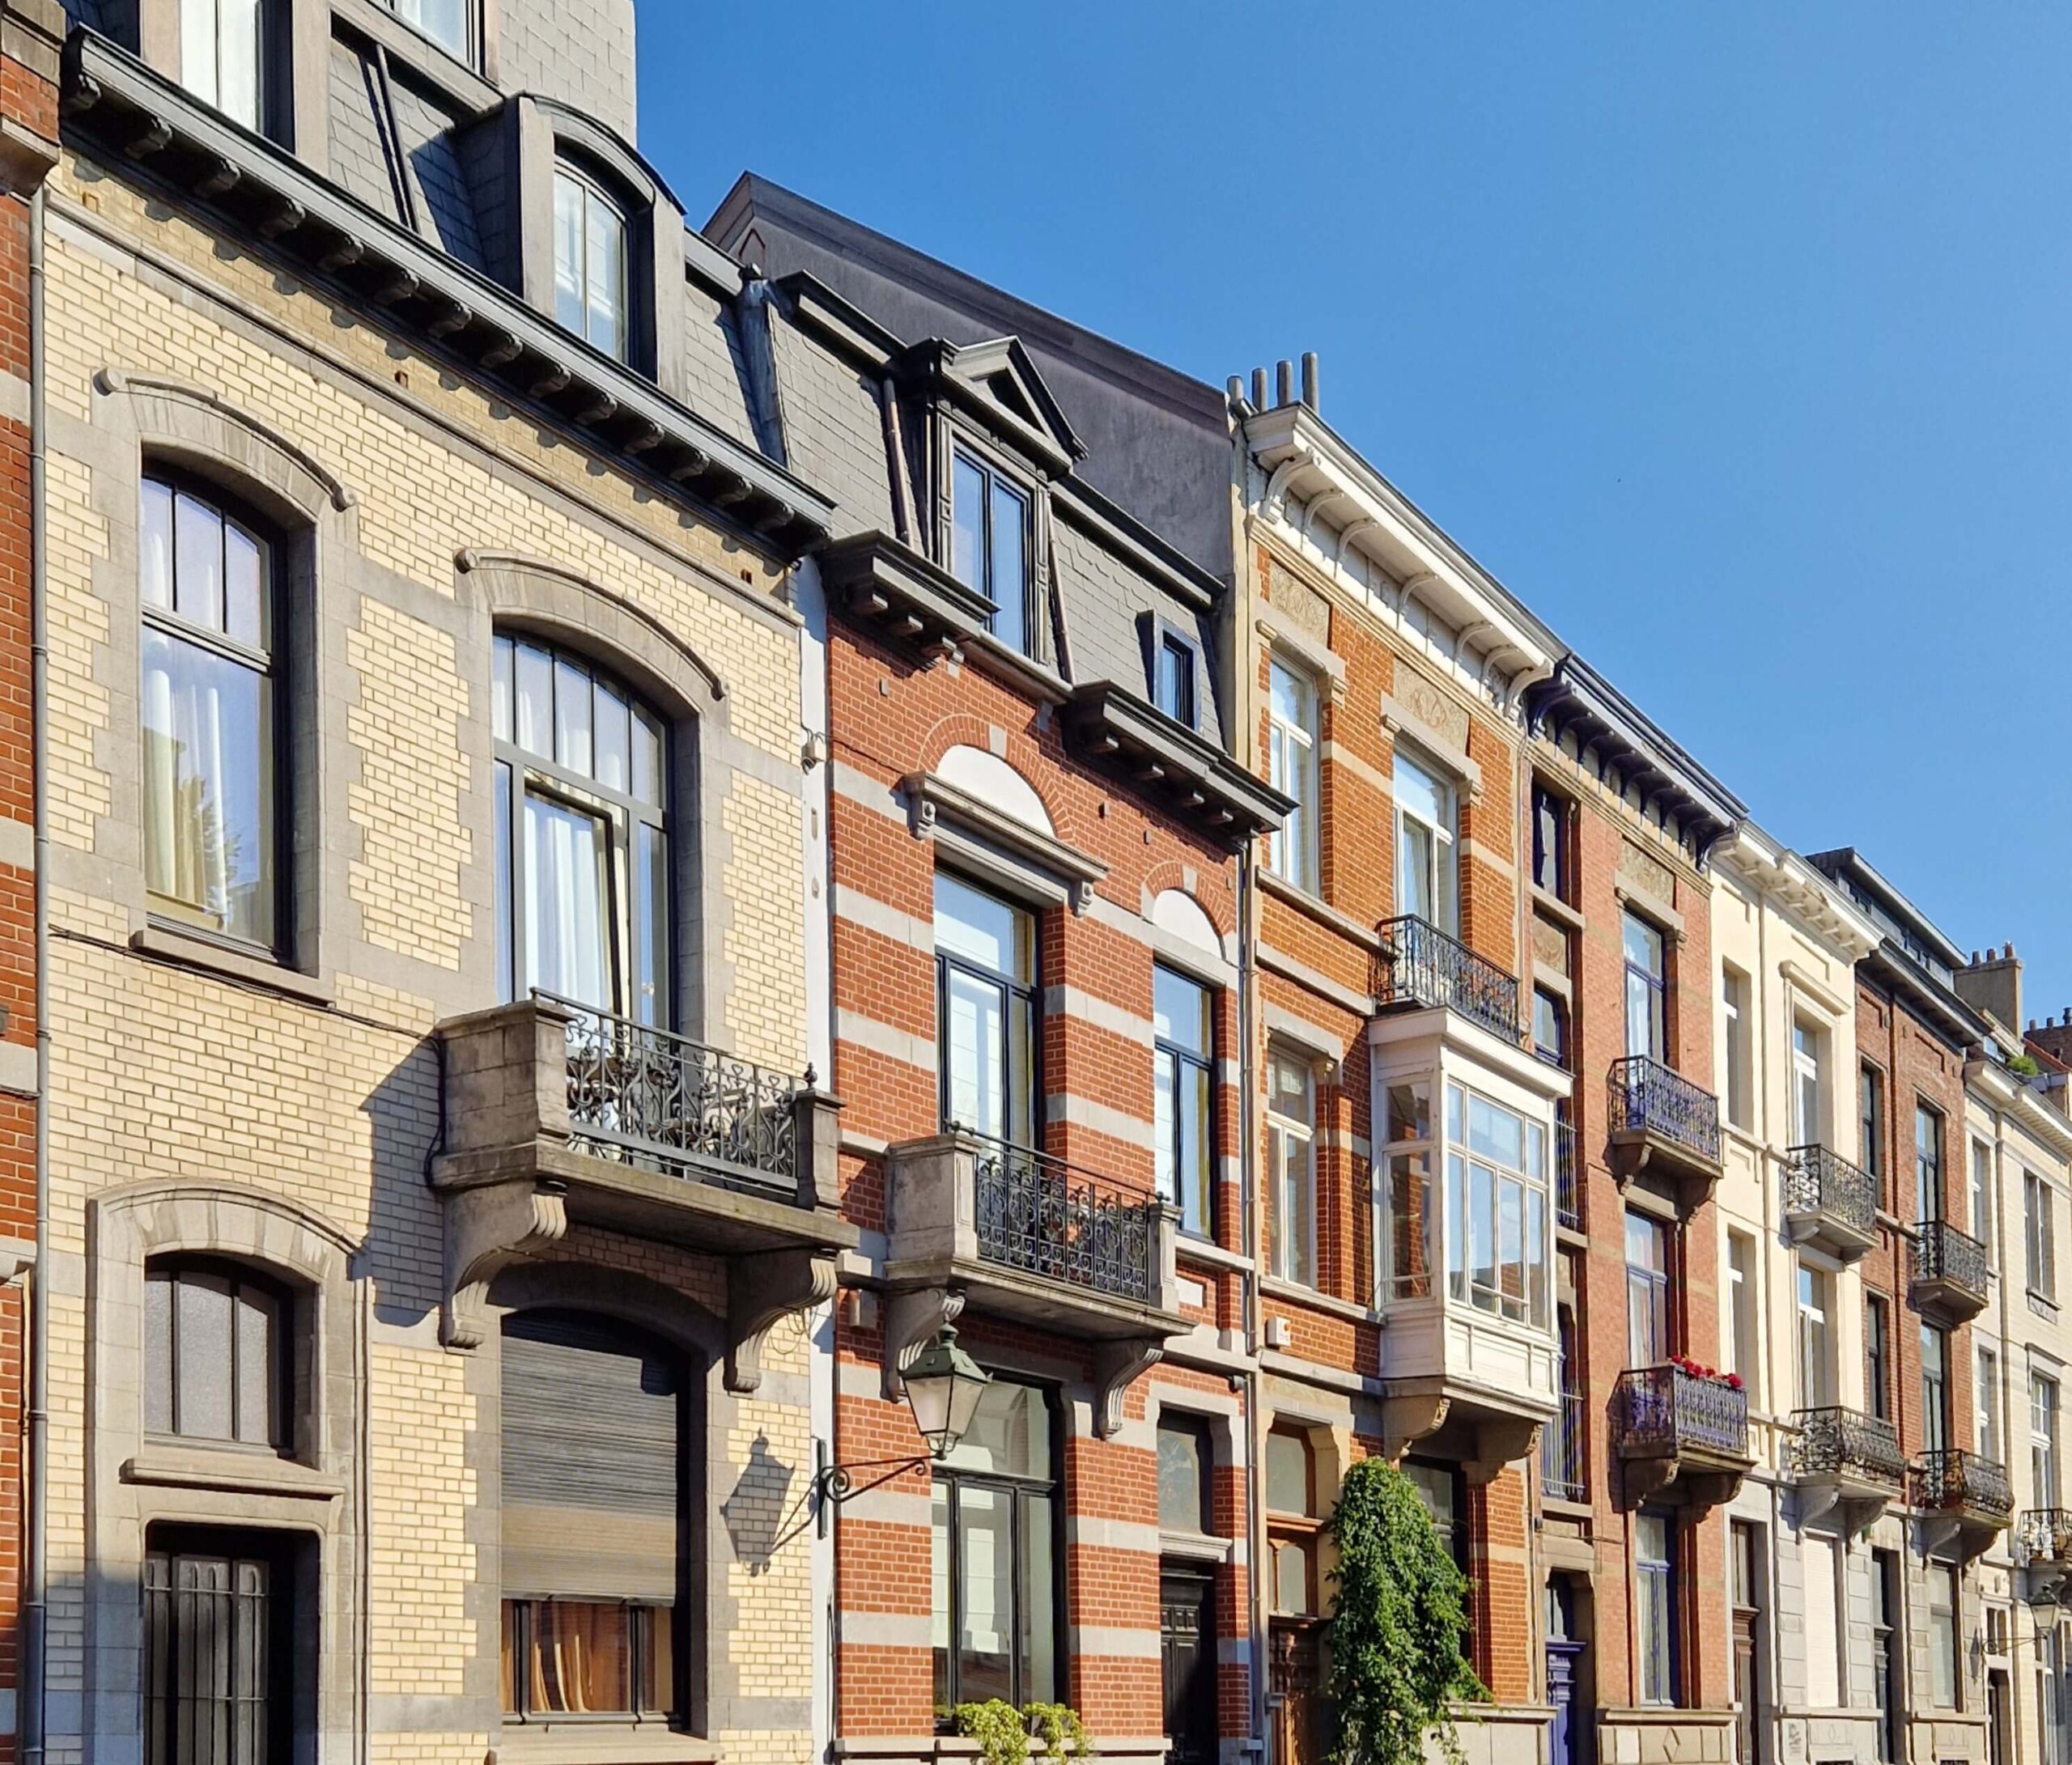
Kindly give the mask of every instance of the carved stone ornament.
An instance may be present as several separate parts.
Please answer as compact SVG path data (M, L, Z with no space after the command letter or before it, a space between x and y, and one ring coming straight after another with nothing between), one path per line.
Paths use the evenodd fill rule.
M740 1395L754 1392L761 1383L762 1356L771 1330L784 1317L810 1309L832 1297L837 1283L834 1260L823 1253L802 1249L761 1252L731 1258L728 1263L728 1347L724 1378L727 1389Z
M441 1339L448 1347L465 1351L479 1348L488 1330L485 1299L489 1284L503 1268L563 1239L568 1228L565 1194L559 1186L529 1179L455 1191L444 1202L446 1297L442 1309Z

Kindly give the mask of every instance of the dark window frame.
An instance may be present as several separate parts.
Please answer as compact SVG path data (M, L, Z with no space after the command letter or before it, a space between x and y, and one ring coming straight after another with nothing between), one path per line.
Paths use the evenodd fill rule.
M1666 1617L1667 1699L1649 1699L1645 1695L1647 1637L1641 1636L1641 1657L1637 1695L1643 1708L1681 1708L1684 1689L1684 1642L1679 1597L1683 1577L1679 1558L1684 1544L1683 1532L1672 1510L1645 1506L1636 1512L1633 1536L1633 1574L1637 1617L1645 1604L1641 1591L1644 1578L1658 1579L1662 1590L1662 1608ZM1639 1521L1644 1517L1658 1521L1666 1528L1666 1556L1658 1559L1641 1555Z
M683 1638L674 1618L684 1602L626 1598L513 1595L500 1600L500 1616L508 1625L507 1641L501 1636L499 1646L509 1648L514 1666L512 1707L501 1711L506 1725L601 1725L625 1728L672 1726L680 1722L684 1705ZM530 1676L523 1670L529 1656L535 1608L554 1606L618 1608L627 1614L626 1678L631 1689L627 1708L573 1712L531 1708L526 1701ZM652 1621L642 1623L642 1615L660 1611L669 1614L669 1668L673 1698L671 1708L651 1708L637 1695L648 1681L656 1651Z
M229 1258L198 1254L179 1254L148 1258L145 1266L146 1286L161 1281L172 1288L167 1310L169 1335L163 1351L169 1384L165 1398L170 1428L146 1430L152 1436L220 1449L293 1457L297 1445L297 1395L303 1331L297 1293L288 1283L261 1268ZM184 1430L180 1425L182 1375L179 1288L184 1275L200 1275L233 1283L232 1304L241 1290L262 1296L270 1307L273 1328L270 1390L267 1391L268 1438L263 1442ZM240 1376L240 1346L233 1310L229 1347L231 1362L229 1402L234 1428L244 1392ZM155 1357L147 1339L143 1370L146 1415L152 1406L151 1364Z
M1867 1293L1865 1296L1865 1373L1869 1415L1875 1420L1891 1421L1893 1368L1893 1346L1891 1302L1883 1293Z
M1947 1152L1947 1120L1944 1112L1924 1097L1916 1095L1914 1149L1917 1223L1921 1224L1938 1223L1945 1220L1947 1203L1944 1190ZM1925 1152L1921 1143L1923 1122L1933 1122L1932 1147Z
M1170 1525L1164 1510L1163 1498L1165 1485L1162 1438L1168 1432L1188 1436L1193 1442L1197 1456L1199 1486L1198 1498L1203 1525L1195 1530L1197 1536L1218 1536L1214 1525L1215 1436L1212 1423L1208 1416L1178 1410L1161 1410L1157 1427L1161 1448L1159 1460L1159 1524L1166 1530L1182 1530Z
M980 581L964 584L992 603L995 611L988 618L988 633L1004 646L1031 660L1041 660L1045 651L1036 587L1042 571L1036 545L1042 524L1038 519L1039 485L1008 465L962 430L952 429L945 450L945 520L939 562L944 569L955 575L956 482L959 464L966 464L979 474L984 486L978 561ZM1022 517L1022 581L1019 586L1021 634L1019 643L998 631L999 616L1010 604L1002 600L994 578L994 512L996 494L1002 490L1021 501Z
M1866 1172L1879 1180L1881 1189L1887 1176L1885 1102L1886 1084L1884 1071L1872 1062L1864 1061L1859 1064L1858 1101L1859 1158Z
M953 970L1001 990L1011 1008L1021 1008L1027 1014L1030 1071L1019 1088L1008 1061L1011 1090L1020 1088L1028 1111L1028 1151L1041 1151L1044 1137L1043 1039L1045 1015L1042 1008L1042 969L1044 944L1043 915L1030 906L952 868L945 867L958 883L1028 916L1031 923L1031 975L1027 982L937 947L935 954L936 1037L939 1120L945 1131L961 1126L970 1131L973 1125L956 1123L951 1111L952 1072L945 1038L949 1020L949 978ZM1012 1035L1003 1055L1012 1056ZM1012 1106L1006 1126L1013 1129ZM1004 1139L1015 1145L1011 1131Z
M1624 980L1622 988L1622 1050L1629 1054L1640 1051L1633 1049L1633 985L1637 979L1648 989L1650 1045L1646 1055L1666 1067L1675 1067L1671 1057L1673 1039L1671 1010L1674 934L1647 915L1629 906L1624 909L1621 923ZM1661 967L1658 973L1635 962L1625 952L1624 931L1628 920L1652 931L1658 946Z
M1199 1220L1191 1222L1186 1194L1176 1194L1170 1200L1181 1213L1180 1230L1191 1238L1208 1238L1213 1236L1216 1221L1216 1156L1215 1146L1220 1097L1217 1080L1216 989L1169 964L1154 961L1154 988L1157 973L1161 970L1204 995L1209 1045L1206 1053L1195 1051L1154 1033L1154 1084L1157 1073L1157 1057L1162 1055L1171 1062L1175 1079L1173 1115L1174 1143L1169 1149L1178 1188L1182 1177L1183 1141L1180 1107L1187 1074L1197 1072L1207 1080L1208 1112L1204 1143L1205 1168L1202 1174L1203 1192L1196 1199Z
M642 335L640 291L635 282L639 254L635 234L637 210L614 185L614 180L599 172L557 142L551 168L548 209L550 316L566 333L607 359L637 370ZM617 222L620 279L623 309L619 316L621 333L616 350L596 341L592 333L593 314L590 302L588 203L598 202ZM564 178L582 192L585 204L580 295L583 323L580 331L561 316L558 283L561 265L556 254L559 185Z
M1531 789L1531 880L1533 886L1565 904L1570 902L1573 881L1573 804L1568 799L1535 778Z
M307 1680L309 1668L295 1634L315 1615L305 1610L313 1553L306 1538L284 1529L158 1521L147 1526L140 1572L142 1750L145 1765L276 1765L296 1756L299 1736L314 1715ZM176 1563L197 1561L264 1568L264 1737L246 1746L232 1717L230 1739L223 1750L179 1746L179 1687L190 1676L182 1670L181 1655L197 1642L181 1619L193 1622L192 1605L180 1597Z

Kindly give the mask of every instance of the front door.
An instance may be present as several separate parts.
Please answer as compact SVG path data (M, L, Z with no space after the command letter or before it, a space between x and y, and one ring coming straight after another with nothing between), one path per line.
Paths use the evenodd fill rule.
M1760 1571L1757 1536L1752 1525L1736 1521L1732 1528L1732 1564L1731 1651L1734 1695L1736 1705L1737 1759L1740 1765L1760 1765L1760 1695L1757 1656L1759 1619L1758 1593Z
M1553 1712L1549 1728L1549 1765L1583 1765L1579 1743L1581 1720L1575 1710L1578 1657L1582 1646L1573 1641L1549 1641L1547 1652L1547 1682L1548 1703Z
M1219 1751L1216 1721L1215 1635L1212 1583L1207 1573L1168 1570L1161 1576L1161 1619L1165 1733L1169 1742L1168 1765L1216 1765Z
M1988 1673L1987 1691L1989 1765L2012 1765L2009 1726L2010 1718L2006 1674L1997 1670Z
M1313 1624L1276 1621L1271 1634L1270 1689L1272 1742L1270 1765L1320 1765L1323 1756L1321 1733L1322 1695L1318 1630Z

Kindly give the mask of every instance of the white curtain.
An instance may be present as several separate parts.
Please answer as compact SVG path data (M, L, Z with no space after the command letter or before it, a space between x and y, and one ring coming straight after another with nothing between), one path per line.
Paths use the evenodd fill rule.
M524 893L527 917L528 986L561 995L579 1003L608 1010L616 1008L611 983L605 880L605 827L599 817L529 793L524 804Z
M151 892L193 909L219 928L264 941L273 935L267 844L269 757L265 723L265 682L254 671L163 634L146 630L145 639L143 712L146 881Z

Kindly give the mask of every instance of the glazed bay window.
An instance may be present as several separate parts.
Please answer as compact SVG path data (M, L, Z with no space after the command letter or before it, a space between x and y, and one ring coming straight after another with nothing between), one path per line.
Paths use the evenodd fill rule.
M1028 1148L1035 1144L1038 1052L1034 994L1036 943L1035 922L1030 913L948 872L938 872L935 881L935 937L936 950L940 1103L944 1123Z
M1159 1194L1179 1211L1182 1231L1204 1237L1211 1230L1211 1199L1214 1174L1212 1071L1213 1049L1212 996L1208 989L1161 965L1153 966L1153 1011L1157 1181Z
M1270 834L1268 863L1275 874L1305 890L1316 888L1315 819L1318 811L1316 694L1311 681L1277 657L1271 665L1268 745L1270 784L1296 803L1282 825Z
M495 849L499 976L505 999L539 990L663 1028L670 1026L670 872L665 725L631 694L581 658L523 638L499 635L493 646L491 709L495 740Z
M455 57L473 66L475 59L472 32L474 0L384 0L390 11Z
M1433 1162L1442 1149L1433 1143L1428 1084L1420 1081L1390 1086L1387 1183L1389 1270L1391 1292L1401 1299L1429 1294L1431 1270L1445 1267L1448 1300L1539 1330L1552 1329L1551 1220L1545 1128L1456 1083L1444 1086L1443 1153L1446 1186L1442 1213L1433 1189ZM1433 1241L1434 1228L1443 1235L1443 1245Z
M951 571L958 580L994 602L991 633L1008 647L1026 654L1031 647L1030 583L1031 502L1026 492L976 456L959 447L953 458Z
M1276 1278L1306 1285L1316 1285L1317 1200L1314 1140L1315 1100L1314 1075L1308 1064L1293 1054L1276 1049L1270 1056L1267 1126L1270 1192L1268 1211L1268 1271Z
M1457 817L1452 784L1398 747L1394 761L1393 784L1395 825L1396 910L1399 914L1418 917L1451 936L1459 931L1454 834Z
M565 163L556 169L554 186L554 318L563 327L615 359L626 360L631 344L628 225L624 214L594 181Z
M215 107L235 121L255 132L262 127L264 0L179 0L180 83L196 97Z
M1042 1388L996 1376L981 1398L971 1428L946 1461L934 1468L932 1499L934 1704L943 1713L961 1703L1000 1699L1016 1704L1051 1701L1058 1695L1059 1496L1055 1466L1053 1405Z
M284 1453L291 1447L292 1304L284 1288L248 1268L213 1258L153 1258L146 1269L144 1327L144 1426L152 1434Z
M277 592L273 548L253 528L210 496L149 476L142 482L139 539L144 868L152 913L186 926L272 951L282 932L278 698L274 651Z

